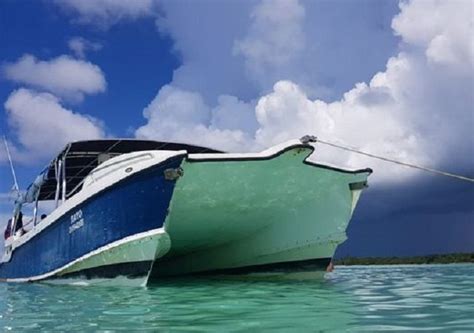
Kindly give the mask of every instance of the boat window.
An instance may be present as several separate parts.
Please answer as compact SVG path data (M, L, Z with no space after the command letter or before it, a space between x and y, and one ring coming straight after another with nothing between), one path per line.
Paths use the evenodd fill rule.
M39 192L31 191L32 195L28 197L28 202L49 200L54 200L58 205L59 201L67 199L79 191L85 178L99 165L104 162L113 157L132 152L151 150L185 150L189 153L223 153L220 151L214 150L209 148L179 143L161 142L149 140L119 139L107 139L103 140L93 140L73 142L67 145L64 149L48 166L43 172L37 185L40 187ZM59 184L56 179L60 179Z

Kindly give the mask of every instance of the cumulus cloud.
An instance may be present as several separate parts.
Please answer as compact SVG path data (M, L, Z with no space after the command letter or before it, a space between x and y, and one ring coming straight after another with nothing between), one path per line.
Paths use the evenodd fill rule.
M245 35L247 27L250 23L249 13L255 3L250 1L188 1L184 7L183 2L175 1L161 1L160 4L163 9L164 15L159 17L156 21L159 31L170 36L173 40L175 52L183 59L182 64L173 74L172 85L183 90L199 92L207 103L215 103L217 96L224 94L250 98L255 97L259 94L255 91L255 82L249 82L242 67L244 59L233 55L235 38Z
M246 100L257 98L264 92L270 91L277 80L291 80L305 87L312 97L337 97L358 80L370 78L374 71L383 67L394 40L381 19L388 7L394 6L392 2L339 2L329 3L317 1L300 3L296 0L256 1L191 1L187 2L163 0L116 1L106 0L95 1L65 0L55 0L54 2L72 13L75 21L96 26L109 26L116 23L146 17L155 19L160 32L170 35L174 42L174 48L183 60L182 65L174 72L172 84L181 89L199 92L207 103L214 104L219 95L230 95ZM330 24L334 22L345 22L336 29ZM374 45L378 45L377 52L366 52ZM259 65L264 66L264 70L259 70Z
M339 98L329 102L318 98L321 90L317 80L312 84L304 72L314 60L302 55L313 51L310 41L318 41L318 32L305 28L312 12L296 1L263 1L251 10L249 27L243 36L225 35L232 38L232 52L217 50L228 42L206 50L209 55L216 49L218 54L228 58L219 60L219 65L228 64L232 74L237 67L236 83L243 81L242 72L250 82L257 80L260 94L253 98L242 98L246 93L230 94L218 89L207 89L207 85L196 84L200 79L195 66L198 62L192 51L194 46L187 38L185 27L167 22L166 29L175 38L177 49L185 55L183 66L176 71L172 83L161 91L144 112L148 123L137 130L137 136L170 139L194 143L208 144L229 150L254 150L307 134L315 134L325 139L352 145L373 153L416 163L444 166L450 166L453 155L461 165L474 166L471 158L474 148L471 131L474 126L472 114L473 96L472 44L473 26L469 0L445 3L433 1L413 1L400 3L400 13L392 20L393 32L402 39L401 51L387 60L385 66L369 80L356 84ZM410 174L402 169L318 145L314 159L354 167L374 167L379 179L399 181L399 176ZM232 82L233 76L214 75L211 68L209 76L225 82L220 87ZM267 87L271 80L276 80L271 88ZM242 64L235 61L239 58L243 58ZM196 36L194 30L187 33Z
M110 0L97 0L93 1L75 0L54 0L55 3L66 10L70 11L76 15L75 21L79 23L92 24L103 27L105 28L122 20L135 20L142 17L152 16L156 15L157 1L155 0L128 0L124 1Z
M96 119L90 116L77 113L63 107L56 96L48 93L40 93L32 90L21 88L11 93L4 105L7 115L7 119L10 127L14 133L20 146L15 148L14 158L23 162L38 162L38 159L50 158L64 147L66 143L73 141L87 139L96 139L104 137L105 133L103 125Z
M71 51L79 58L85 58L86 52L89 51L97 51L101 49L102 48L102 44L95 42L90 41L82 37L72 37L68 42L68 46Z
M223 97L220 103L213 111L204 101L200 94L187 91L168 85L161 89L156 97L144 110L144 115L148 120L147 124L137 129L135 133L136 137L160 140L172 140L185 143L196 143L221 149L232 150L238 150L244 147L250 148L250 138L242 129L222 128L215 127L210 123L229 123L233 122L240 123L239 118L246 116L245 112L240 112L245 105L239 105L238 101L233 98L228 99ZM223 112L222 105L229 106L233 104L235 112L228 108ZM234 116L224 114L229 111Z
M468 0L460 0L456 1L425 1L401 2L400 7L402 14L394 18L392 26L396 34L400 35L406 43L421 47L424 51L428 61L440 64L455 65L464 68L467 63L472 65L474 58L474 51L473 47L474 41L474 37L472 33L473 13L474 8L472 2Z
M417 134L413 127L397 114L399 108L393 100L391 96L375 97L373 102L370 97L379 93L372 85L359 84L339 101L328 103L318 100L312 100L294 83L286 81L280 81L275 86L273 92L261 98L256 106L256 113L260 126L256 134L256 142L263 147L294 138L300 137L306 133L314 133L323 140L328 140L337 144L353 146L365 151L405 161L416 162L429 165L432 161L423 148L425 143ZM310 159L319 162L325 162L353 168L361 168L369 166L377 170L376 178L387 180L393 179L399 181L400 177L411 175L406 170L390 166L376 160L372 160L360 155L347 152L318 144L316 152Z
M333 141L344 142L371 152L414 162L443 166L450 163L454 153L461 165L472 165L473 141L469 132L474 128L472 113L473 93L472 5L470 1L402 1L391 25L380 20L380 13L387 13L387 3L336 3L328 6L320 2L301 2L293 0L229 3L189 3L185 6L173 1L162 1L160 5L164 15L158 17L155 4L150 1L116 5L104 0L94 6L71 0L60 3L78 13L79 20L89 23L94 16L112 23L147 16L154 16L160 31L171 36L184 63L174 73L172 82L163 88L144 111L147 123L136 130L136 136L205 144L228 150L257 150L284 140L311 133ZM339 152L318 146L316 158L348 166L380 166L356 155ZM394 40L395 35L402 41L399 52L389 54L387 40ZM381 165L378 169L389 178L398 172ZM334 24L344 21L344 25L334 29Z
M6 77L12 81L46 90L62 97L75 100L82 100L85 94L94 94L102 92L106 90L106 82L104 74L98 66L86 61L75 59L65 55L46 61L40 60L32 55L26 54L13 63L4 64L3 69Z
M386 2L370 3L335 2L328 5L324 2L300 2L280 0L268 2L190 2L183 6L181 2L165 1L160 2L165 14L156 21L161 32L171 35L176 50L183 60L183 65L174 72L172 84L181 89L199 92L207 103L214 104L220 95L230 95L246 101L254 99L271 90L277 80L291 80L304 87L311 97L338 96L358 80L369 78L379 69L383 68L394 41L389 27L384 29L384 22L379 22L381 14L388 11ZM366 52L372 45L378 45L377 52ZM332 23L341 21L345 24L334 29Z
M252 10L251 16L252 22L246 37L241 40L237 40L234 45L234 50L235 54L240 54L244 56L247 75L258 81L261 87L264 88L273 83L278 79L291 77L299 69L295 68L301 60L302 51L305 49L306 40L303 30L303 24L305 16L305 8L296 0L264 0Z

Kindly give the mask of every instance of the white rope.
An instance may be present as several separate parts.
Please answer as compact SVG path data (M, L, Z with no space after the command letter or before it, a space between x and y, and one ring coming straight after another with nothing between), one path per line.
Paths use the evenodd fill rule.
M316 142L337 148L356 153L370 157L388 162L394 163L400 165L417 169L435 174L454 178L470 182L474 182L474 178L471 178L460 175L447 172L439 170L418 165L410 163L400 161L385 157L376 155L369 153L350 147L337 144L327 141L316 138Z

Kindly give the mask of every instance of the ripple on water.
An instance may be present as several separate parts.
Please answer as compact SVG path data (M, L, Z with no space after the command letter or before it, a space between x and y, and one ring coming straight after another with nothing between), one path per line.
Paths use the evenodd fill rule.
M372 266L340 267L324 277L279 277L275 280L244 276L228 278L221 277L167 280L147 288L121 288L101 286L26 284L0 284L0 331L76 330L109 331L123 330L156 331L255 331L268 330L284 332L291 331L356 331L363 332L386 331L474 331L474 318L471 313L474 306L474 265L423 265L419 266Z

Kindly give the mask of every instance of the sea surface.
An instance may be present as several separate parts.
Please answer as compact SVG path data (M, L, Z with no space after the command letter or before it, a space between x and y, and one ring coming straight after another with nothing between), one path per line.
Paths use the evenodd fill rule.
M22 332L57 331L87 331L220 332L377 332L381 331L474 332L474 264L454 264L450 265L362 266L337 266L333 273L322 274L312 273L271 276L264 275L176 279L163 281L146 288L125 286L117 287L98 285L0 284L0 331Z

